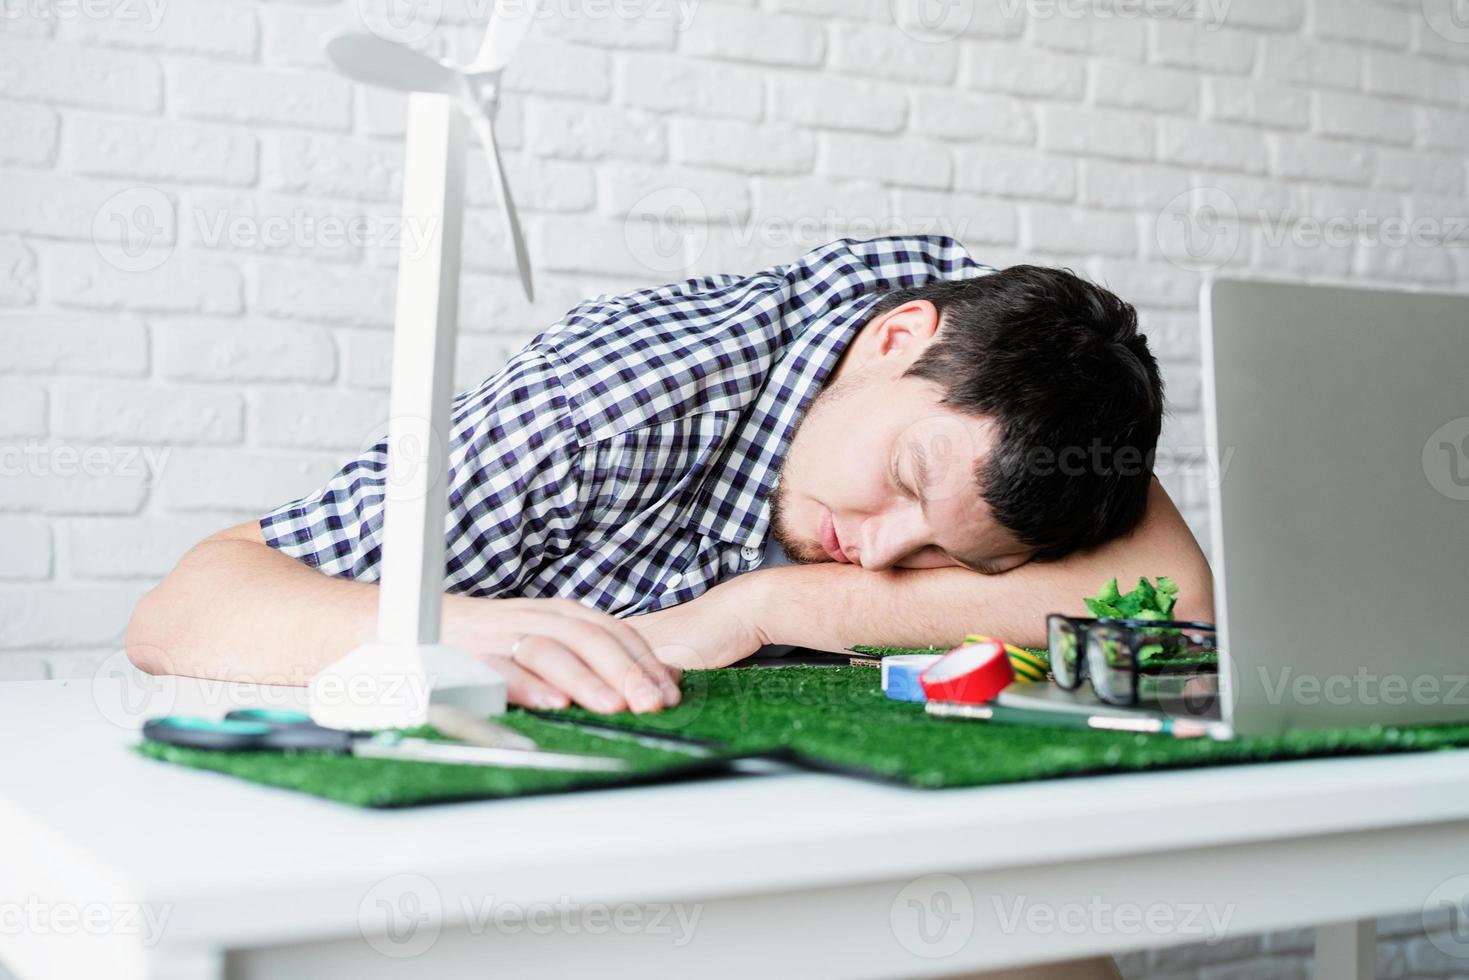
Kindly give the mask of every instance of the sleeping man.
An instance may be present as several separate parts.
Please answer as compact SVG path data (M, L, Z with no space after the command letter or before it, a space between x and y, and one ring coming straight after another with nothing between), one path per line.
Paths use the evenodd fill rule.
M1194 539L1151 470L1164 407L1159 370L1127 302L1065 271L1022 265L996 272L944 237L832 242L791 264L750 275L703 278L581 304L453 406L443 641L484 659L507 678L512 703L647 712L677 703L679 667L727 665L772 645L836 651L857 643L944 647L975 631L1042 646L1047 612L1082 612L1081 599L1112 577L1168 574L1180 584L1179 618L1212 619L1210 571ZM127 635L129 655L145 671L296 684L374 635L385 481L385 444L379 442L312 494L200 542L135 610Z

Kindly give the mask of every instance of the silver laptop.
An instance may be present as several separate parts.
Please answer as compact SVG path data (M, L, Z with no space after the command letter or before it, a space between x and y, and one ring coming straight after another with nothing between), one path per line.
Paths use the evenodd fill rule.
M1224 718L1236 734L1272 734L1285 729L1469 720L1469 297L1222 279L1205 285L1202 295L1206 424L1212 462L1209 482Z

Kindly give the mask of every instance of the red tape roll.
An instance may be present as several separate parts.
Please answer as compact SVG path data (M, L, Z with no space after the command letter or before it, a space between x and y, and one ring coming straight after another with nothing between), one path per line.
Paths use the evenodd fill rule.
M945 701L978 704L989 702L1015 680L1014 668L1003 645L993 640L959 646L921 673L919 680L930 701Z

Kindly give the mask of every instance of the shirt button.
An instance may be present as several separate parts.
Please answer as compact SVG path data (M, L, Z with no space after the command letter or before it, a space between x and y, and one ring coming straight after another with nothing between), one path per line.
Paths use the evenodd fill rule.
M753 562L760 556L761 552L758 548L751 546L743 546L740 551L741 557L747 562Z
M679 573L674 573L668 577L666 584L669 589L676 588L683 582L683 576Z

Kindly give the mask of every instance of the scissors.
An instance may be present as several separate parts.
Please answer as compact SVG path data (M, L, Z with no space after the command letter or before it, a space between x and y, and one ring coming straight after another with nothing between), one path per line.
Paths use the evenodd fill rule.
M145 739L179 747L239 751L316 751L373 758L456 764L598 772L626 771L628 763L619 758L518 748L490 747L409 737L392 732L375 733L338 730L317 725L303 712L269 709L243 709L229 712L222 720L172 715L150 719L142 726Z

